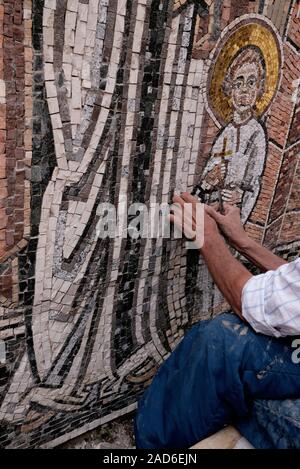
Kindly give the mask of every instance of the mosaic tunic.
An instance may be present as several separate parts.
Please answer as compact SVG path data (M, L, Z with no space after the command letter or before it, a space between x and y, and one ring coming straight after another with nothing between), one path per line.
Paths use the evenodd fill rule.
M227 142L226 154L225 159L228 163L224 187L234 190L239 189L243 192L241 207L241 215L243 223L247 221L257 200L259 194L261 179L265 163L267 143L265 133L261 124L255 118L251 118L246 124L238 126L232 122L226 126L218 137L213 147L210 158L205 169L203 177L217 164L221 163L221 156L215 156L222 154L224 147L224 141Z

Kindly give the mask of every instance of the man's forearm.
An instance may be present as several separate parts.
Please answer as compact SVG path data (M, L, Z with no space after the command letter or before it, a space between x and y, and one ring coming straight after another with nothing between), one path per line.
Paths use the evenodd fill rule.
M282 265L286 264L286 261L274 254L270 251L264 247L248 237L237 247L238 251L254 264L259 267L262 271L266 271L275 270Z
M201 250L202 255L206 263L212 277L221 292L231 306L235 313L242 317L242 306L241 301L243 288L246 283L252 276L250 272L232 255L221 235L218 232L207 238Z
M224 204L225 210L225 214L220 214L214 207L207 205L205 207L205 211L216 221L228 242L231 245L247 258L254 264L264 271L275 270L282 265L286 263L284 260L277 256L267 249L249 238L241 222L239 209L228 204Z

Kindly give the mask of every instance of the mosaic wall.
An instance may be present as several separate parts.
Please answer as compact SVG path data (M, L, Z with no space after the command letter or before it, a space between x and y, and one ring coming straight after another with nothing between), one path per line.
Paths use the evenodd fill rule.
M289 258L298 256L300 245L300 1L294 0L0 0L0 191L1 195L0 218L0 447L51 447L135 408L137 398L149 383L158 367L194 322L224 311L227 307L196 250L186 251L184 241L156 239L99 239L95 234L98 219L97 208L101 202L120 203L125 195L129 202L170 202L174 190L190 190L199 183L209 199L214 200L221 190L226 200L240 205L245 228L253 238Z

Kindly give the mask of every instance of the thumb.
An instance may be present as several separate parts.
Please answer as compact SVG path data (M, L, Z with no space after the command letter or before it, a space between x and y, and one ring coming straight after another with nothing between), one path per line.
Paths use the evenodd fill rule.
M225 215L227 215L231 213L236 211L238 208L234 205L230 204L226 202L224 202Z
M219 202L213 202L212 204L211 202L208 206L212 207L215 211L218 211L219 209L219 204L220 206Z
M220 223L222 221L223 217L220 213L215 210L212 206L205 205L205 209L206 213L212 217L216 222Z

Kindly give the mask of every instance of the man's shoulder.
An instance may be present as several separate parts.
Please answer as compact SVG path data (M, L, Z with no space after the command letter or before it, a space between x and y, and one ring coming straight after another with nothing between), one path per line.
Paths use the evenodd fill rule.
M297 269L300 271L300 257L296 258L293 262Z
M297 257L297 258L289 262L288 265L292 266L298 270L300 270L300 257Z
M281 266L277 271L277 273L281 276L288 277L288 278L296 276L300 278L300 256L292 261L289 262Z

